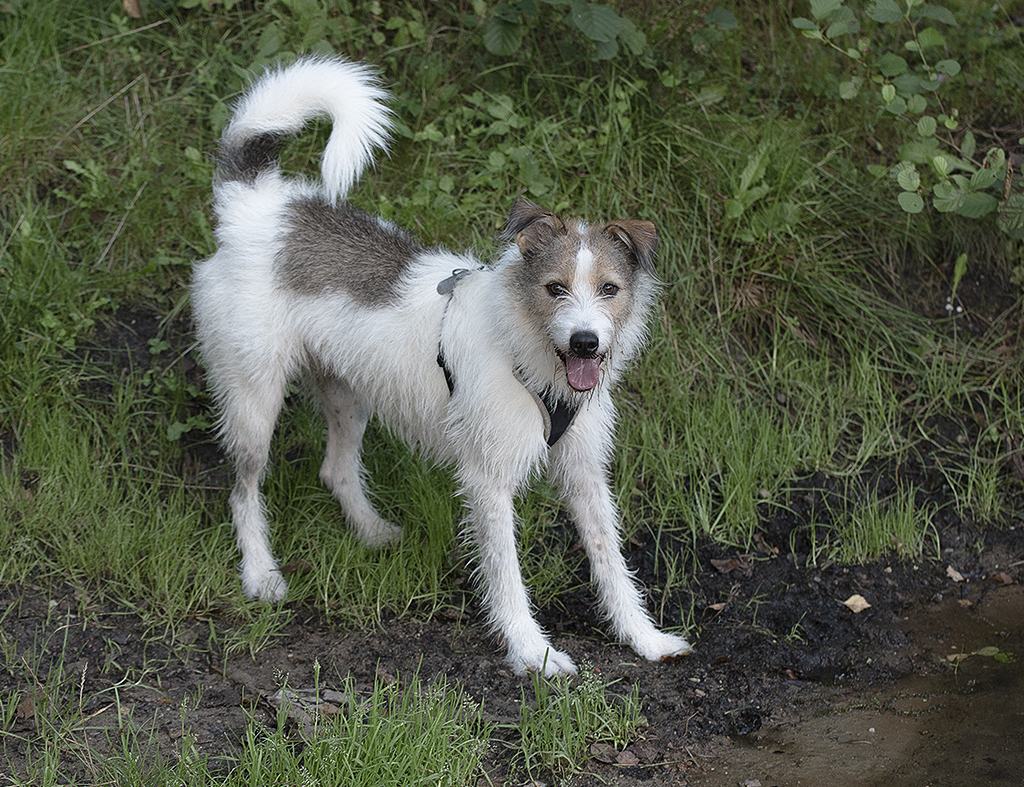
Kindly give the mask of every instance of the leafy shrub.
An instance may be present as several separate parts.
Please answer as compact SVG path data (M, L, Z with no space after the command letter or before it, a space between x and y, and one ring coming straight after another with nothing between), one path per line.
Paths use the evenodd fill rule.
M810 0L811 19L796 16L791 23L807 37L814 39L845 57L853 71L839 85L839 97L846 102L869 95L884 118L905 120L902 128L913 129L894 154L898 161L894 166L870 165L869 169L878 179L889 175L901 188L896 199L907 214L922 213L928 196L936 212L957 214L975 220L998 211L998 227L1015 240L1024 239L1024 193L1013 194L1012 168L1007 167L1006 151L996 146L981 152L970 129L955 137L961 125L958 109L946 107L943 97L950 84L963 75L960 61L948 55L949 43L940 28L955 28L958 22L951 10L919 0L872 0L861 13L839 0Z

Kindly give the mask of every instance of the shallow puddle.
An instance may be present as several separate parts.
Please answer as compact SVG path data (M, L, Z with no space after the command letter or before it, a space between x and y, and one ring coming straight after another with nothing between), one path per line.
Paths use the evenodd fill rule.
M952 598L911 613L905 623L919 647L928 674L909 676L890 686L819 688L797 701L806 709L725 746L702 773L687 773L688 785L772 787L795 785L883 785L890 787L995 787L1024 784L1024 586L993 587L971 605Z

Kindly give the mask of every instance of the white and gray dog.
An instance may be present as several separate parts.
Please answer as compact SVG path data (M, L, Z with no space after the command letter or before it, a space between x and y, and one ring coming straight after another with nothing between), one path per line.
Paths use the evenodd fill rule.
M378 516L366 494L360 447L369 418L375 413L387 428L432 459L454 466L476 551L477 573L490 623L515 671L576 672L570 656L555 649L533 616L517 558L515 498L536 471L544 469L563 496L587 552L601 605L617 637L650 661L677 657L691 650L685 639L656 630L620 551L618 515L608 481L615 413L611 392L626 367L640 352L659 287L652 266L658 235L649 221L621 220L595 225L559 217L523 199L512 207L503 238L508 242L496 264L485 266L471 256L424 246L391 223L353 208L343 200L375 152L387 145L392 119L376 75L365 66L335 58L307 58L261 77L242 98L222 136L215 186L218 252L195 268L192 299L200 343L220 416L220 432L238 475L230 501L241 559L243 593L272 602L284 598L287 588L272 551L260 489L273 433L291 379L303 375L315 384L327 419L327 447L319 476L338 500L357 538L370 548L398 540L402 530ZM276 157L284 139L321 114L334 124L322 158L321 182L282 176Z

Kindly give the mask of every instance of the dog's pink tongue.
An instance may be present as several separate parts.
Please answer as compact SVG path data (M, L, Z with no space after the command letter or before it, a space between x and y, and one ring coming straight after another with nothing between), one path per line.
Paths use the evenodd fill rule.
M568 355L566 361L567 378L571 387L579 391L590 390L599 383L601 357L587 358L580 358Z

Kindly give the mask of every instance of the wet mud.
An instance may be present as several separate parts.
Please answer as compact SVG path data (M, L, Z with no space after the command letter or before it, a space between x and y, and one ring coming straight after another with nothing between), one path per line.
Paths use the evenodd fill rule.
M886 561L860 566L815 566L774 546L787 534L781 529L760 536L761 551L742 555L708 545L698 550L692 583L697 648L691 657L653 665L609 641L594 615L589 591L574 591L538 616L555 635L555 643L604 680L638 687L649 726L622 752L595 751L574 785L724 785L1017 785L1024 762L1024 565L1024 534L1016 528L979 533L948 527L942 560ZM525 776L511 767L516 743L514 731L528 679L509 673L474 607L422 619L409 615L373 630L345 630L302 603L288 605L289 622L257 653L232 650L233 621L229 614L183 622L172 631L155 632L133 613L91 605L87 593L68 588L55 594L11 589L0 602L5 641L27 654L48 646L31 669L0 674L0 692L20 691L57 673L72 687L89 722L79 736L95 757L102 757L125 723L144 729L153 751L172 758L186 732L227 771L250 718L272 727L282 681L296 691L342 690L350 677L357 692L371 692L374 681L441 676L462 686L500 728L486 766L492 784L521 784ZM39 714L28 704L20 708L5 746L6 768L23 768L24 741L38 734ZM640 540L629 557L649 587L658 587L657 576L643 576L647 546ZM651 601L678 625L683 608ZM858 594L871 605L856 613L843 603Z

